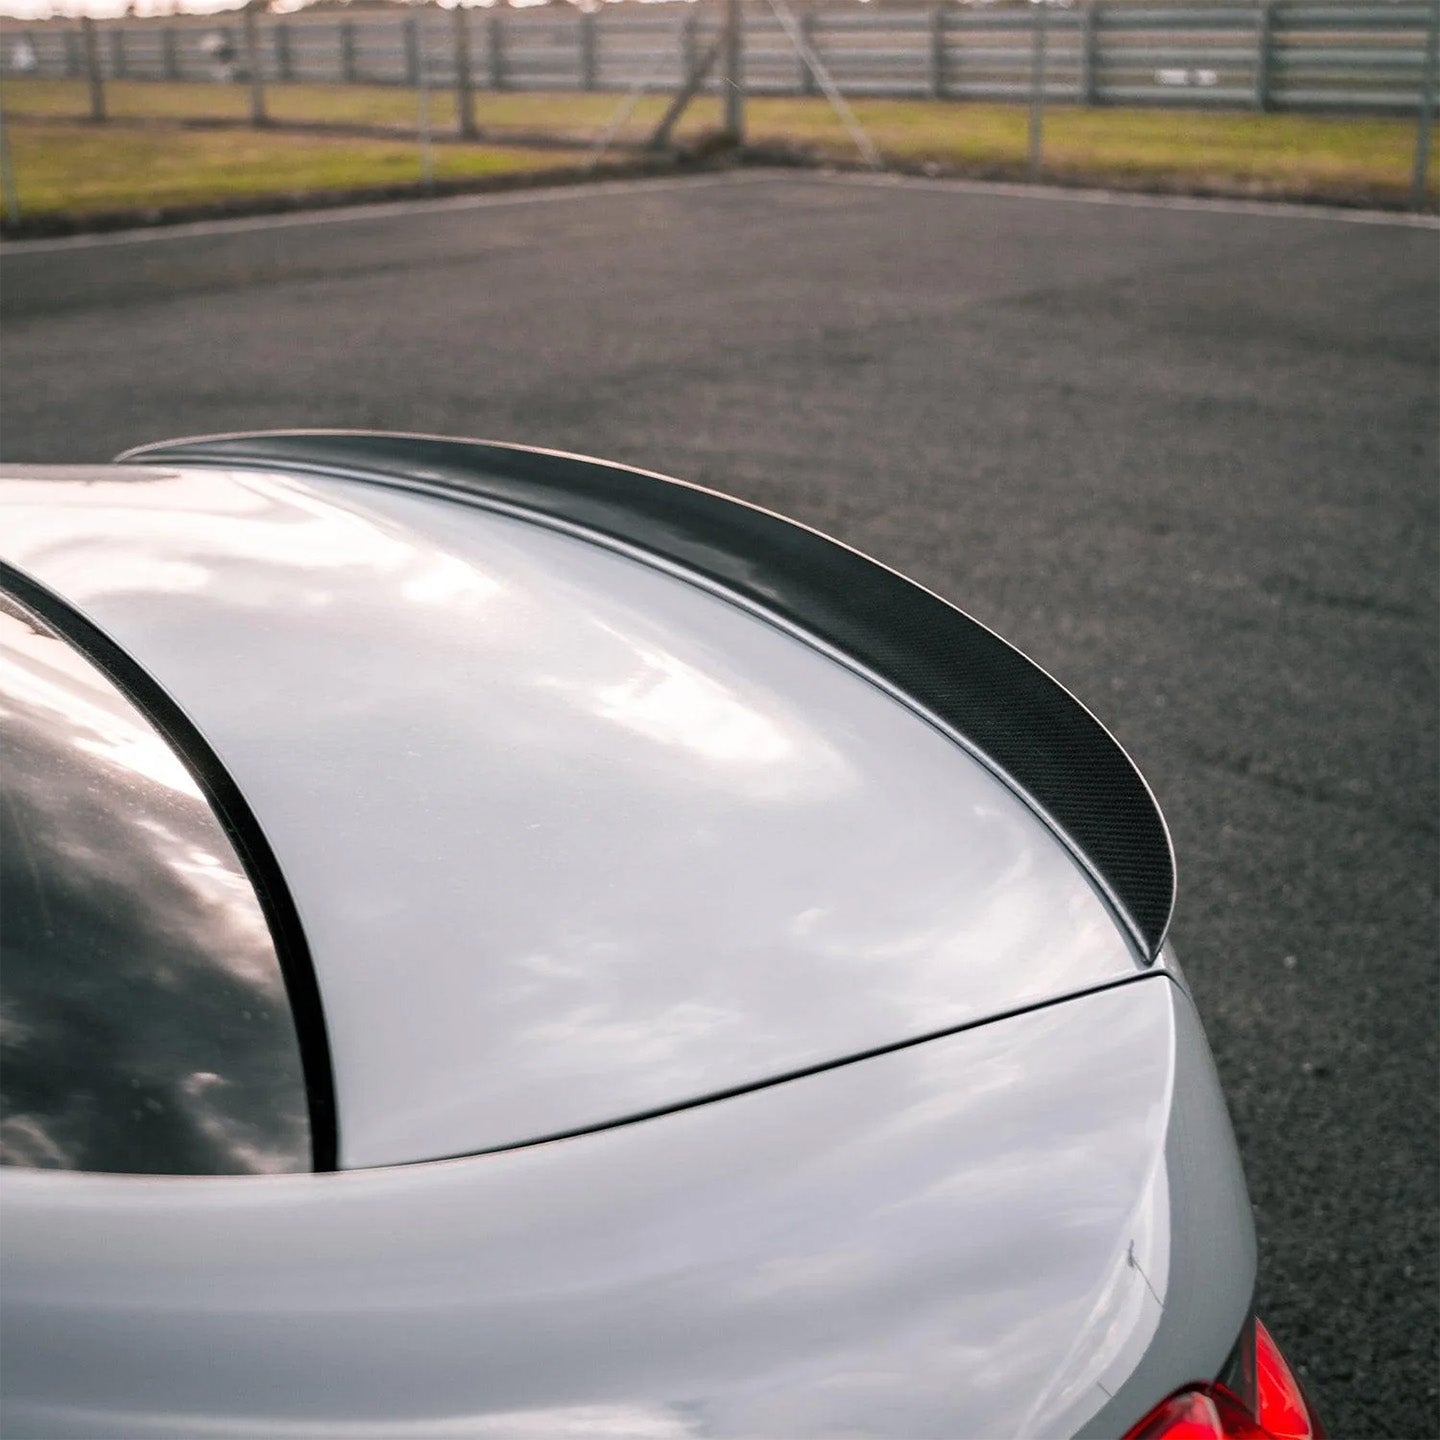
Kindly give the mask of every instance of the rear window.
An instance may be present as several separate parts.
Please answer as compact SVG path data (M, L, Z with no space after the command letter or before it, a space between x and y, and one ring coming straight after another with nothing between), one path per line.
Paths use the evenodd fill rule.
M207 1174L296 1171L312 1169L311 1127L299 1043L276 947L251 880L199 784L166 739L98 667L26 606L0 591L0 1162L12 1166L138 1173Z

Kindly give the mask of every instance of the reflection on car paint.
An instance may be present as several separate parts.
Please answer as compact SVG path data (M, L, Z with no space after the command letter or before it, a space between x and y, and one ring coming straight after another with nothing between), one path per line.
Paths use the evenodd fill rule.
M81 488L15 479L5 486L6 548L156 675L194 719L260 820L299 909L323 996L341 1116L341 1166L353 1168L472 1152L604 1123L955 1026L1138 972L1135 952L1085 872L1030 807L930 722L811 643L680 577L582 538L454 502L317 477L206 470L130 470Z
M5 904L0 936L0 1162L12 1166L151 1173L205 1174L308 1170L310 1135L299 1050L279 964L260 906L233 848L185 765L130 701L85 657L19 603L0 595L0 884Z

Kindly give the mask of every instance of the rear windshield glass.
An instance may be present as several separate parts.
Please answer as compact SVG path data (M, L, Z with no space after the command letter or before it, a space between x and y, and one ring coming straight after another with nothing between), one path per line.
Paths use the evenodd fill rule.
M311 1169L311 1138L300 1052L279 961L257 896L225 832L194 779L164 738L99 669L25 607L0 593L0 1161L7 1165L93 1171L200 1174L293 1171Z

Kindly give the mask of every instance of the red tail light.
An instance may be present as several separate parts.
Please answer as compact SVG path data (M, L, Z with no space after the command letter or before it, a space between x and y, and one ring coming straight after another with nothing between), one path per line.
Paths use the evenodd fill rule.
M1324 1432L1298 1380L1293 1374L1275 1342L1259 1318L1254 1321L1255 1332L1256 1416L1267 1434L1279 1440L1324 1440Z
M1198 1383L1171 1396L1130 1430L1123 1440L1326 1440L1325 1432L1310 1403L1269 1332L1258 1319L1250 1321L1234 1358L1220 1381Z

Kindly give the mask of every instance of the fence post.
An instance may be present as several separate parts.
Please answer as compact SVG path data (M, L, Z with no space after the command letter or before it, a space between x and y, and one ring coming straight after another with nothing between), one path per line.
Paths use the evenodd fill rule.
M176 31L173 25L165 24L161 31L161 64L163 78L169 81L179 80L179 69Z
M457 133L464 138L474 138L476 134L473 101L469 21L468 10L457 2L452 11L454 58L456 81Z
M679 35L682 84L685 78L693 73L697 59L697 48L698 44L697 29L698 22L692 6L685 6L686 12L681 19Z
M815 52L816 40L817 18L813 10L808 7L799 15L800 32L806 46L811 52ZM798 57L798 71L801 94L808 96L812 96L818 93L818 87L809 66L802 55Z
M434 190L435 174L427 62L424 50L423 15L422 10L419 15L412 13L406 15L404 32L407 52L407 66L416 95L417 113L417 136L422 184L427 191Z
M255 127L265 126L268 122L266 109L256 11L253 4L247 3L242 9L242 34L250 95L250 124Z
M1100 0L1088 0L1084 7L1081 18L1080 90L1079 102L1082 106L1091 107L1097 103L1098 93L1098 51L1100 20Z
M580 87L587 92L597 89L598 79L597 16L593 13L581 13L579 17L578 36Z
M412 89L418 87L420 72L419 37L414 13L404 15L402 22L402 32L405 74L407 86Z
M1032 64L1028 170L1030 181L1039 181L1042 172L1043 118L1045 101L1048 34L1048 0L1032 0Z
M272 22L272 37L276 79L287 83L293 79L293 64L289 25L283 20L277 19Z
M353 21L347 19L340 19L339 26L340 78L342 83L354 83L357 78L355 34Z
M0 206L3 210L4 217L13 225L22 217L15 181L9 138L9 132L3 121L3 115L0 115Z
M694 67L697 43L696 32L697 22L693 6L687 6L680 22L679 31L680 62L682 79L690 74Z
M1271 0L1261 0L1258 13L1256 32L1255 90L1254 103L1257 110L1266 111L1271 108L1271 85L1273 61L1273 11Z
M488 17L487 25L489 56L489 71L490 89L497 91L504 89L506 84L505 47L505 32L502 17L495 12Z
M125 33L122 26L117 25L110 30L111 70L112 78L119 80L126 77L126 61Z
M724 133L735 146L743 145L745 124L744 103L744 47L743 18L740 0L726 0L724 23L724 58L722 80L724 91Z
M931 19L929 65L929 87L932 98L941 99L945 98L947 91L946 56L947 36L947 0L939 0L932 10Z
M1437 83L1440 83L1440 2L1431 5L1429 25L1427 29L1425 66L1422 79L1422 87L1417 117L1417 131L1412 182L1411 207L1418 213L1426 208L1427 186L1431 132L1435 117Z
M945 53L945 78L947 98L963 98L963 90L965 59L965 33L964 28L966 11L962 9L957 12L959 22L958 27L947 26Z
M103 78L98 37L94 20L88 16L81 16L81 33L89 91L91 121L98 123L107 120Z

